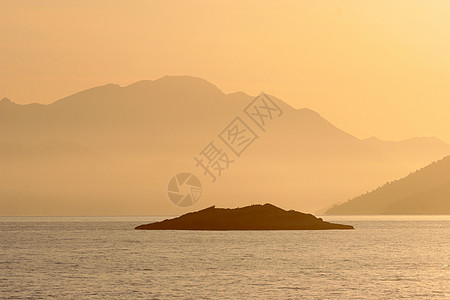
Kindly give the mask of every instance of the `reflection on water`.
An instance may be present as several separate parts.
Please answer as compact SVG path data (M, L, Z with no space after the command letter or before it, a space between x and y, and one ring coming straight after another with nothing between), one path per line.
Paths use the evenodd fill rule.
M450 282L450 216L323 216L324 220L354 225L357 230L345 231L233 231L221 232L177 231L134 231L134 227L143 223L160 220L167 217L0 217L0 298L115 298L218 298L292 298L337 299L419 298L448 299Z

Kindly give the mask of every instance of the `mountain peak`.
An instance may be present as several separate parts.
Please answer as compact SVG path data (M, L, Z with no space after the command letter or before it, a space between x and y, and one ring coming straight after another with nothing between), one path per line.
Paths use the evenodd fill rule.
M380 139L375 136L372 136L370 137L362 140L364 141L373 142L377 142L381 141Z
M5 104L11 104L15 103L13 102L8 98L4 97L4 98L0 100L0 103Z
M144 80L136 82L125 87L130 89L151 88L149 87L155 88L172 89L188 93L202 91L203 93L207 93L225 95L217 86L206 80L198 77L188 76L171 76L167 75L155 80Z
M250 97L255 98L249 95L244 92L240 91L238 91L236 92L229 93L226 95L231 96L235 96L240 97L238 96L246 97Z
M297 109L297 111L305 116L316 117L322 118L320 114L317 112L311 109L307 108L301 108Z

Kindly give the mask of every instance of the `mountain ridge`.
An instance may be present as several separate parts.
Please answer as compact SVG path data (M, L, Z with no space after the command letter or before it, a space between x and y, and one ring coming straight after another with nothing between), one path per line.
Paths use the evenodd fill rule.
M446 189L444 193L435 195L435 197L440 197L440 201L431 209L426 209L426 203L434 200L426 195L435 193L435 191L450 186L450 155L440 160L432 163L411 173L407 176L391 182L388 182L369 193L364 194L354 198L342 204L335 206L327 211L326 214L424 214L450 214L450 188ZM412 205L417 207L415 208L408 207ZM419 204L422 209L417 209ZM415 197L415 200L410 200Z
M13 151L3 151L0 160L6 171L0 174L0 201L7 201L13 207L10 211L32 214L60 211L58 214L72 214L60 205L61 198L73 202L70 209L82 210L81 214L141 214L146 211L156 214L172 214L181 212L167 200L165 189L170 178L178 172L191 172L196 174L205 185L211 184L200 168L195 166L193 158L212 140L231 156L230 150L217 136L238 115L259 136L240 157L234 157L234 162L216 184L207 187L204 197L198 205L209 205L211 201L225 207L241 206L256 202L272 202L276 197L277 205L291 207L301 211L313 211L354 195L410 172L414 168L399 163L330 123L318 113L307 108L296 109L274 96L269 96L282 110L284 114L268 123L267 131L263 131L242 111L254 98L242 92L225 94L215 86L202 79L169 76L157 81L143 81L123 87L112 84L86 90L45 105L0 105L0 148L5 143L24 150L21 155L15 155ZM53 153L61 153L62 147L48 141L61 140L70 145L76 145L86 150L82 156L71 150L59 160L49 161ZM162 167L161 161L172 162ZM41 180L43 171L47 180ZM52 203L54 208L42 203ZM31 188L22 189L24 184ZM434 153L430 157L437 159ZM107 206L101 204L110 202Z

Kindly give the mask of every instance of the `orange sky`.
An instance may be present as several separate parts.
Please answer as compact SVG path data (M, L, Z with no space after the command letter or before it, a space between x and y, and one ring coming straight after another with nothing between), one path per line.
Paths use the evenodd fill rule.
M0 6L0 97L7 97L18 103L49 103L69 94L94 86L113 82L124 85L143 79L156 79L165 75L190 75L204 78L216 84L226 92L241 90L254 95L262 91L273 94L294 106L311 108L342 129L360 138L375 135L384 139L399 139L415 136L437 136L450 143L450 1L413 0L359 1L216 1L14 1L2 0Z

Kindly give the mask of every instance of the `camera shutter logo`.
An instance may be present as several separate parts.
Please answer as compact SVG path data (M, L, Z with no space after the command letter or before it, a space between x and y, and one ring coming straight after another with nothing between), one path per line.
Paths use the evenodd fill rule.
M190 206L194 204L199 200L202 193L202 187L199 179L194 175L190 173L179 173L173 177L169 182L168 187L168 196L171 201L176 205L182 207L186 207Z

